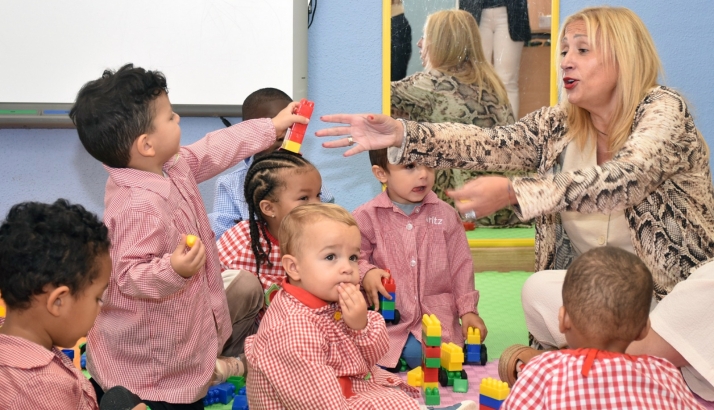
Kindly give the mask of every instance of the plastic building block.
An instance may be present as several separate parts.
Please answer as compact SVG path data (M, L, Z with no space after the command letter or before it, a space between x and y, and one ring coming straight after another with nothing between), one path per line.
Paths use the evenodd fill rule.
M388 299L381 294L378 295L379 305L379 311L382 315L386 323L398 324L401 318L399 312L396 308L395 301L396 303L396 285L393 278L390 276L381 278L382 284L390 295L391 299ZM385 269L386 272L390 273L389 269Z
M233 400L232 410L249 410L248 402L245 387L241 387L236 395Z
M423 383L423 371L421 367L416 367L407 373L407 384L414 387L421 387Z
M424 389L423 393L425 405L430 406L436 405L440 405L440 396L439 392L438 387L428 387Z
M442 367L439 370L439 384L444 387L453 386L456 380L467 380L467 375L465 370L455 371L448 371Z
M438 375L439 369L438 367L434 368L424 367L426 366L422 365L422 369L424 374L424 382L437 382L438 380Z
M493 409L494 410L499 410L504 400L497 400L490 397L484 395L480 395L479 398L479 403L481 407L479 408L484 408L489 410Z
M86 353L83 353L80 358L80 368L82 369L86 369Z
M467 331L467 336L466 343L469 344L474 344L479 345L481 344L481 340L480 331L478 328L469 327Z
M422 321L422 332L428 336L436 336L441 337L442 333L441 332L441 325L439 320L434 314L430 315L424 314Z
M221 383L221 384L214 386L209 387L207 394L203 400L204 406L206 406L218 403L224 404L228 404L233 398L235 394L235 386L230 383Z
M426 346L423 342L422 345L423 356L429 358L436 358L440 359L441 358L440 347L430 346Z
M245 381L245 377L241 376L232 376L227 379L226 383L230 383L234 385L235 387L235 391L238 391L246 385Z
M75 352L74 349L62 349L61 351L71 360L69 361L73 361L75 356Z
M300 153L301 145L307 128L307 124L294 123L288 130L284 140L280 148L286 150L296 153ZM295 114L305 117L305 118L310 119L314 109L314 102L306 100L304 97L299 103L296 109Z
M503 382L490 377L481 380L479 392L480 394L500 401L504 400L509 395L510 390L506 382Z
M455 371L459 371L463 369L464 356L463 349L457 345L451 342L449 343L442 343L441 348L441 354L440 363L442 367L451 372Z
M396 285L393 278L391 276L389 277L383 277L381 280L382 284L386 290L388 292L391 294L396 292ZM387 272L389 272L388 269Z
M453 382L453 391L456 393L467 393L468 391L468 380L466 379L455 379Z

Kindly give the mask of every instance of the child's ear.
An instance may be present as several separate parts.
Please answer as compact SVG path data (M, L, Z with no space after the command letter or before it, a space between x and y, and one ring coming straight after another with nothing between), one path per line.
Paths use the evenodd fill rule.
M564 334L566 333L566 331L570 330L571 326L570 318L565 310L564 306L561 306L558 313L559 329L560 332Z
M46 301L46 307L50 314L58 318L64 310L69 306L68 298L72 297L70 290L67 286L59 286L49 292Z
M156 153L152 143L151 139L148 134L142 134L134 141L134 146L138 154L144 157L153 157Z
M299 281L300 279L299 269L298 265L297 260L294 256L290 255L283 255L282 260L282 265L287 275L291 280L295 281Z
M260 211L266 217L275 217L276 213L274 203L269 200L265 199L260 201L259 205Z
M647 335L649 332L651 328L651 323L649 318L648 318L647 322L643 328L640 333L635 339L635 341L639 341L644 339Z
M381 167L377 165L373 165L372 168L372 172L377 179L383 184L386 184L388 175L387 171L385 170Z

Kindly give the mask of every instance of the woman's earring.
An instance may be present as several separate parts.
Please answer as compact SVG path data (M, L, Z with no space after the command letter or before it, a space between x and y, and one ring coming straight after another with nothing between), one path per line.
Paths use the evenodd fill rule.
M277 216L274 214L271 216L274 218Z

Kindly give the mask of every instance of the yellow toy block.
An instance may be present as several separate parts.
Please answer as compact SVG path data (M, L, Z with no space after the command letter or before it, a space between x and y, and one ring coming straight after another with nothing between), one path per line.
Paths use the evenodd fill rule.
M441 326L440 322L437 317L433 314L429 315L424 314L422 321L422 329L423 333L427 336L434 337L441 337L442 333L441 332Z
M467 338L466 343L469 344L473 344L480 345L481 343L481 339L480 330L477 328L469 327L468 330Z
M423 383L423 373L422 369L419 365L407 373L407 384L414 387L421 387Z
M425 382L424 381L423 386L424 389L429 388L438 388L439 384L438 382Z
M301 145L301 143L298 143L291 140L284 140L282 145L281 148L295 153L300 153Z
M510 390L506 382L503 382L489 377L481 380L480 390L480 394L492 398L496 400L504 400L509 395Z
M448 371L461 371L463 367L464 358L463 349L451 342L449 343L441 343L441 367L445 368Z

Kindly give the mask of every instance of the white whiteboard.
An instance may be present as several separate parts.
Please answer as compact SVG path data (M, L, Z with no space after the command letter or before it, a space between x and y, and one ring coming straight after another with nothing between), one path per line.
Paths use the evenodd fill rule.
M81 85L99 77L106 68L116 69L129 62L147 69L159 70L166 74L171 102L178 105L233 106L240 105L249 93L263 87L279 88L295 98L305 97L307 93L307 0L0 0L0 101L5 109L14 103L72 104Z

